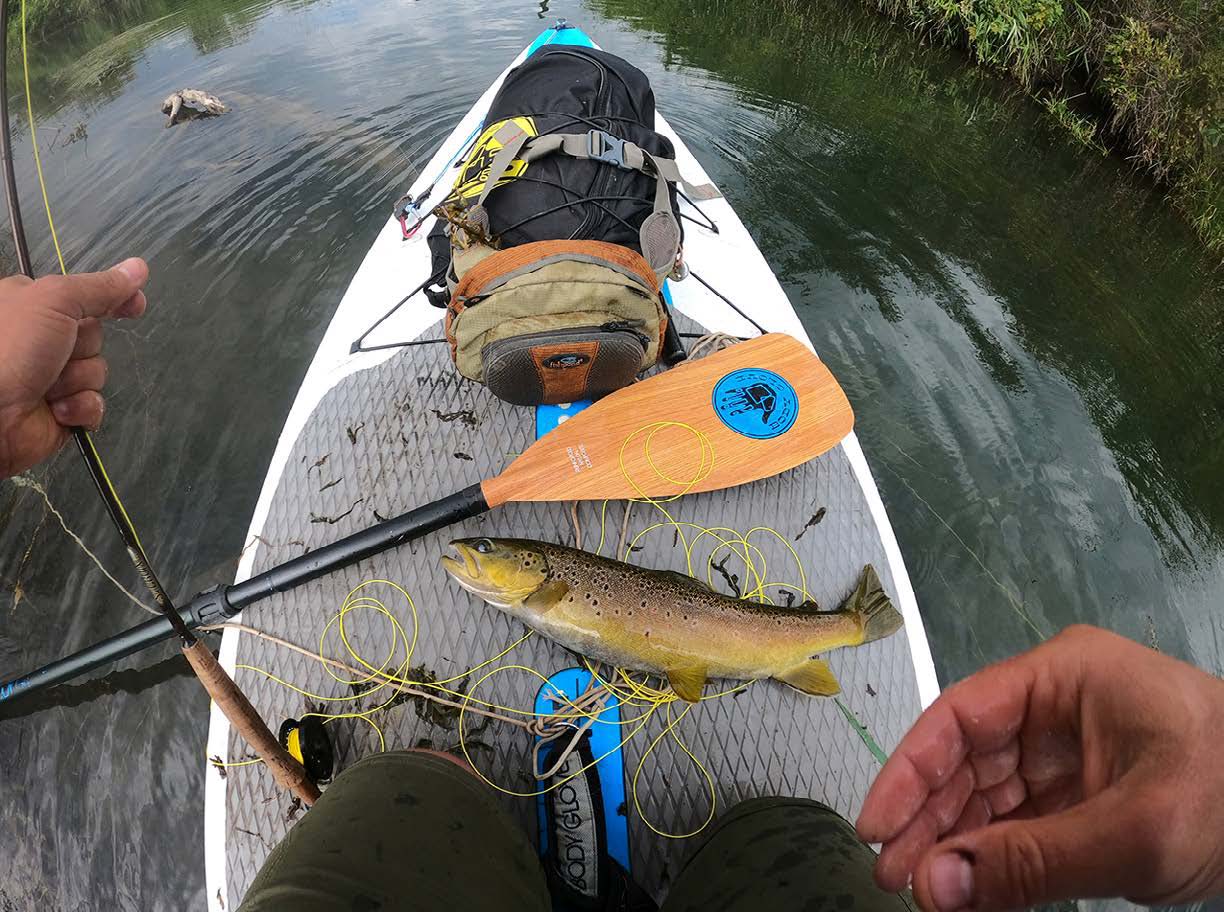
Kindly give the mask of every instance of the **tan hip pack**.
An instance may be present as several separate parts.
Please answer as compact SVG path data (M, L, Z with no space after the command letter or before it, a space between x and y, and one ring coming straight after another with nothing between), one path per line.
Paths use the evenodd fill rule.
M500 251L478 243L455 252L453 264L457 281L447 309L445 328L456 367L465 377L485 384L497 397L519 405L552 404L599 397L634 381L638 374L656 363L667 323L657 274L639 253L621 245L589 240L552 240L529 243Z

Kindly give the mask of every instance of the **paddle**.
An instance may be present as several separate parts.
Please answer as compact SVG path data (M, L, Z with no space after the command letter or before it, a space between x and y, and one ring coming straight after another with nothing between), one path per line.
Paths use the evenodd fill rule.
M852 430L853 414L844 393L824 364L801 343L786 335L768 334L675 368L618 391L577 414L534 443L499 474L440 500L346 537L231 586L213 588L179 610L187 627L194 628L222 621L255 602L509 502L621 499L719 490L779 474L830 450ZM20 678L0 684L0 701L52 685L132 653L172 635L170 620L160 617Z

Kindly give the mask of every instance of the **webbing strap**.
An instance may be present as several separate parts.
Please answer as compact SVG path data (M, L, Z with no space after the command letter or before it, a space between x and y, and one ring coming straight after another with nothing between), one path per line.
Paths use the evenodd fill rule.
M490 164L489 175L476 202L476 206L482 206L489 195L509 169L513 161L520 156L521 151L531 137L523 128L511 121L506 121L494 134L493 139L502 145Z
M532 138L524 143L521 154L523 160L529 162L550 154L560 153L575 158L601 161L619 168L641 172L656 179L656 189L652 211L640 228L640 245L644 257L661 279L672 269L679 250L680 232L671 204L669 182L686 186L673 159L657 157L630 141L620 139L603 131L594 129L582 134L548 134Z
M640 244L643 255L661 280L672 268L679 252L680 236L679 226L671 206L669 183L677 183L691 192L691 186L681 177L675 160L655 156L634 143L594 129L582 134L547 134L533 137L512 121L506 121L492 137L502 145L491 162L488 176L475 205L479 209L517 158L530 162L551 154L563 154L574 158L600 161L622 169L637 171L657 179L652 213L643 223L640 230Z

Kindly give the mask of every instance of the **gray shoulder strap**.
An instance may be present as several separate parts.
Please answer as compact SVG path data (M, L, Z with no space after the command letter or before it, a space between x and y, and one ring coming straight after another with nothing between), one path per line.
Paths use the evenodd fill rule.
M681 176L674 160L653 155L636 144L595 129L582 134L554 133L533 137L512 121L506 121L493 136L502 145L492 160L487 178L473 210L481 210L486 200L516 158L530 162L551 154L562 154L575 158L601 161L619 168L640 172L656 178L656 189L652 212L644 221L640 229L640 245L644 257L661 282L674 266L680 248L680 228L671 206L669 183L679 183L691 196L694 189Z
M675 161L668 159L659 159L642 150L642 155L653 167L656 179L656 189L653 212L642 222L639 233L640 246L644 257L658 277L661 285L663 279L673 268L680 250L681 237L678 221L671 208L669 181L663 170L664 161L675 170Z

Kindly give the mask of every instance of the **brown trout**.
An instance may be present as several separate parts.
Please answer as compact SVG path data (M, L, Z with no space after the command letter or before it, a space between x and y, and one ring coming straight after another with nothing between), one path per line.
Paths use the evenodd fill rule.
M698 701L709 678L748 680L773 677L811 695L833 695L841 690L828 664L812 656L840 647L858 645L888 636L902 626L902 618L883 590L874 568L867 564L853 593L838 611L820 612L812 602L789 608L726 596L681 573L643 568L563 546L530 540L475 538L451 542L459 557L443 556L442 565L461 586L567 648L610 665L665 675L676 694L688 702Z

